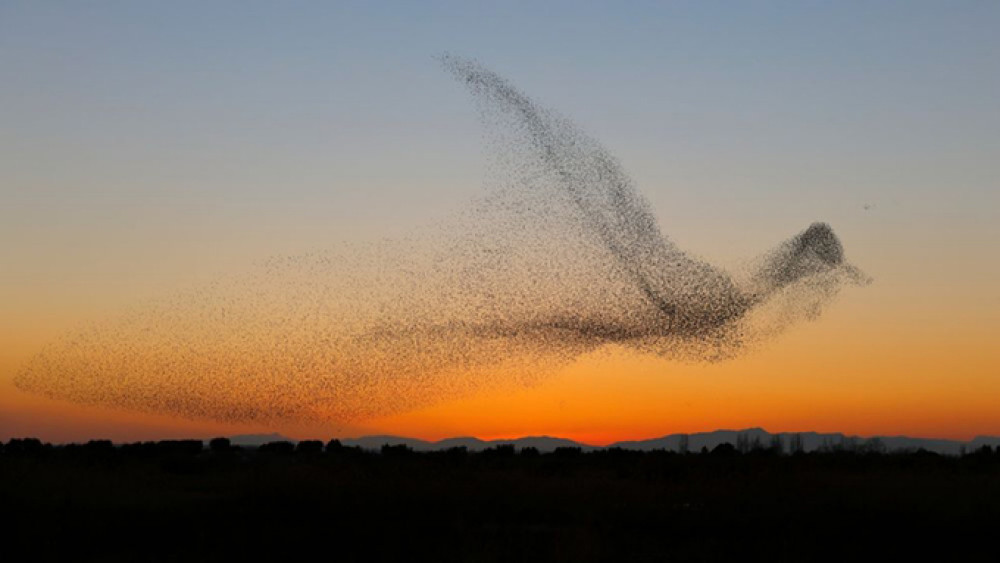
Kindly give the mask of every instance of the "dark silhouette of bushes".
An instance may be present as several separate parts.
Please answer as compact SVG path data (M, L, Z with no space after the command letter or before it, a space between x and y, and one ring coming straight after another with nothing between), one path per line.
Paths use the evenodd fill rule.
M228 438L222 437L218 437L213 439L209 443L209 449L213 452L218 453L222 453L229 452L232 447L231 442Z
M1000 516L1000 452L986 445L959 457L921 451L889 453L865 443L819 452L777 452L773 445L740 453L733 443L695 452L564 449L548 452L505 445L478 452L460 448L428 453L390 445L375 451L345 446L338 441L277 442L240 450L223 441L168 441L114 445L105 439L72 446L51 446L31 438L10 440L0 448L0 504L13 519L4 527L3 553L15 553L17 548L45 546L46 558L82 560L176 560L287 559L306 555L319 536L344 561L378 560L489 561L530 560L581 561L732 560L765 558L778 561L904 559L971 560L978 538L989 538ZM116 541L94 542L110 533Z
M496 458L510 458L515 456L516 452L515 446L512 444L503 444L485 449L482 453L484 456Z
M258 452L264 454L287 455L292 455L295 451L295 444L289 441L274 441L263 444L258 448Z
M323 452L324 448L323 442L318 440L305 440L297 443L295 450L297 454L308 455L317 455Z
M719 457L730 457L735 456L740 453L734 445L730 443L723 443L718 445L711 450L711 455Z
M142 458L147 458L155 456L157 452L155 442L135 442L133 443L122 444L119 448L119 450L124 457L137 459Z
M205 444L200 440L164 440L156 442L156 452L162 455L172 454L177 455L182 455L193 456L202 453Z
M380 450L381 455L385 457L397 458L406 457L414 453L411 447L404 444L395 444L397 445L383 444Z
M46 446L38 438L25 438L21 439L10 439L4 449L5 454L16 455L20 454L35 455L40 454L46 450Z
M82 462L89 463L109 463L117 459L117 449L110 440L91 440L86 443L81 445L72 444L63 447L61 452L68 456L73 456Z
M110 440L90 440L82 447L88 452L99 455L107 455L114 451L115 448L113 444Z

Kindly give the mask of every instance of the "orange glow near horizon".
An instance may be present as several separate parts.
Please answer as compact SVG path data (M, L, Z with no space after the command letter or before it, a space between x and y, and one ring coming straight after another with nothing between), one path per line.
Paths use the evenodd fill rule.
M761 427L772 432L817 431L862 435L898 435L966 439L1000 428L1000 417L992 406L1000 387L996 384L979 386L976 393L959 385L949 389L936 388L937 372L949 366L932 352L911 358L905 370L886 377L885 364L864 355L864 333L851 340L853 354L816 363L807 358L790 356L782 345L740 362L738 368L723 364L704 366L672 363L646 358L611 358L583 361L537 387L504 394L478 396L399 415L378 421L375 427L380 433L405 428L407 435L435 439L471 433L482 439L506 439L539 434L564 437L599 446L622 440L646 439L667 434ZM977 380L987 381L993 370L981 365Z
M680 363L608 349L584 358L530 387L512 387L481 393L382 418L339 426L329 424L233 425L79 406L20 393L6 380L0 388L0 439L32 434L56 442L108 437L120 441L177 437L280 432L298 439L388 434L432 440L456 436L475 436L482 439L509 439L533 435L559 436L599 446L622 440L646 439L673 433L761 427L769 431L820 431L862 435L904 435L960 439L1000 432L1000 412L995 407L1000 388L997 378L1000 352L990 347L991 335L969 317L955 318L952 325L924 323L897 316L892 323L858 322L869 300L862 290L849 292L821 321L794 328L771 345L735 360L713 364ZM17 363L10 360L1 366L8 373ZM944 337L961 326L964 332Z

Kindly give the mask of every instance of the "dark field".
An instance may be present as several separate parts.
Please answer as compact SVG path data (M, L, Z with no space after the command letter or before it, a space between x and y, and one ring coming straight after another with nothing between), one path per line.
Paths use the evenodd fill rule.
M567 448L547 454L501 446L478 454L457 450L419 454L396 446L377 453L313 442L271 444L258 450L231 448L219 440L203 450L199 442L164 442L113 447L108 441L56 448L28 440L7 442L0 456L0 505L5 523L0 531L0 561L54 560L149 561L229 560L544 561L888 560L1000 560L1000 455L987 447L960 457L948 457L922 451L891 454L838 451L784 455L765 449L742 453L725 446L700 454L611 450L586 453Z

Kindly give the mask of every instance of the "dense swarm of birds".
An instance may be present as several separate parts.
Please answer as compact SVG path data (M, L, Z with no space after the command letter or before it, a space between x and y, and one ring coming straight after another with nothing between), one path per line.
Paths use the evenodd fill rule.
M311 255L272 258L247 276L188 291L68 335L44 349L26 365L15 380L22 389L83 403L228 421L324 420L343 422L390 414L493 386L532 383L582 355L611 345L679 360L714 361L729 358L775 335L791 322L814 317L845 283L866 283L867 277L845 261L842 246L829 226L817 222L756 260L747 270L730 274L678 249L660 230L652 210L614 157L565 118L536 104L504 79L475 61L444 55L442 65L473 93L486 129L489 163L485 193L461 212L402 240L347 246Z

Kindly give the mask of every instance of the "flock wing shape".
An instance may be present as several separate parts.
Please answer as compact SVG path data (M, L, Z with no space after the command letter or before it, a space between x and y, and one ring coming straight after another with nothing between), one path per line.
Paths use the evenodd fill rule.
M501 77L473 61L445 55L442 65L471 91L486 127L490 162L486 191L462 212L399 241L340 247L323 253L271 259L250 274L179 294L121 317L90 325L48 346L24 367L15 381L22 389L83 403L229 421L325 420L342 422L385 415L491 387L534 382L579 357L611 345L668 358L698 361L724 360L767 340L796 320L815 317L844 284L865 284L868 278L846 261L841 245L830 227L818 222L758 258L752 271L731 274L681 251L660 230L652 210L613 156L563 117L536 104Z

